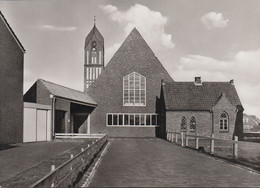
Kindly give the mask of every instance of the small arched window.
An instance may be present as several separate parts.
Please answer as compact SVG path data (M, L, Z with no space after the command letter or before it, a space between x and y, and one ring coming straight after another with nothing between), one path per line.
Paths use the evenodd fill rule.
M191 117L190 124L190 131L195 131L196 129L196 121L195 117Z
M181 120L181 131L186 131L186 129L187 121L185 117L183 116Z
M225 112L223 112L220 116L220 131L228 131L229 123L228 118L228 114Z

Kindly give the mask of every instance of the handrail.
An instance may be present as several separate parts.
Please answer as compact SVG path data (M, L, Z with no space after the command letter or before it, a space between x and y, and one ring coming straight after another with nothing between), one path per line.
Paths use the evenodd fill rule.
M55 133L55 138L101 138L106 134L92 134L76 133Z
M93 143L86 149L84 149L74 157L72 155L70 160L69 160L57 168L53 170L48 174L42 178L32 185L29 187L68 187L73 184L73 183L76 179L78 175L90 162L94 157L101 149L103 145L107 142L107 135L104 135L104 136L95 142L91 142Z

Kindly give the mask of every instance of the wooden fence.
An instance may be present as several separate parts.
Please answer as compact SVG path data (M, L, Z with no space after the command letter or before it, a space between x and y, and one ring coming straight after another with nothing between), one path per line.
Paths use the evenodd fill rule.
M106 135L104 134L93 134L77 133L55 133L55 139L66 139L71 138L69 139L80 138L78 139L83 138L102 138L102 137Z
M215 150L215 141L217 140L224 141L228 142L233 145L233 158L238 158L238 137L236 136L235 135L234 140L229 140L217 138L214 137L214 134L211 134L211 137L203 136L196 134L194 135L188 134L185 132L176 132L169 130L167 130L167 139L168 141L177 143L178 141L178 136L180 136L181 142L181 146L184 147L189 147L189 138L195 138L195 149L199 149L199 139L209 139L210 141L210 153L213 154L214 154Z
M65 163L57 168L56 169L54 165L52 165L50 169L51 169L50 173L29 187L71 187L77 178L81 171L82 173L84 169L85 169L87 165L89 165L94 158L95 156L102 148L107 142L107 135L104 135L103 137L94 142L87 148L82 148L80 153L75 156L74 157L71 153L71 159L69 160Z

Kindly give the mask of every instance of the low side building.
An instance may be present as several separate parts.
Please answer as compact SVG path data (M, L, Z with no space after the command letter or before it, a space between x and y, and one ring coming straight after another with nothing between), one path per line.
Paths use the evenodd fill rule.
M88 94L75 90L56 84L40 79L33 84L33 86L24 94L24 101L34 103L46 105L51 105L52 117L52 129L53 137L57 133L90 133L90 128L89 124L90 124L88 116L94 110L97 105L96 103Z
M203 82L202 84L200 77L196 77L194 82L162 82L159 112L161 118L160 121L160 130L164 138L166 130L171 130L177 132L183 131L189 134L194 134L196 133L200 135L209 136L213 133L216 138L231 139L235 136L239 136L240 140L242 138L243 130L243 108L232 80L229 82Z
M0 144L8 144L22 142L23 140L23 76L24 56L25 50L21 44L10 26L2 13L0 11L0 76L0 138Z

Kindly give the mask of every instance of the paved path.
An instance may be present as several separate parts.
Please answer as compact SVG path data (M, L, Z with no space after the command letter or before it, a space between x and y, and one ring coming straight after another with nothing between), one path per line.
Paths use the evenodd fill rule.
M11 148L3 150L0 150L0 182L11 178L25 171L25 170L29 169L54 156L63 152L65 152L70 149L81 144L83 144L79 142L38 142L34 143L29 143L13 144Z
M260 175L243 168L215 159L192 150L186 149L160 139L153 138L151 139L121 139L111 140L107 152L99 165L91 182L90 183L89 187L143 187L187 187L196 186L200 187L204 186L211 187L238 187L260 186Z

